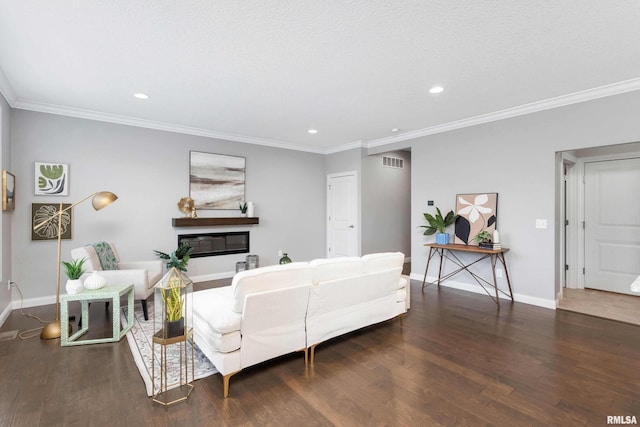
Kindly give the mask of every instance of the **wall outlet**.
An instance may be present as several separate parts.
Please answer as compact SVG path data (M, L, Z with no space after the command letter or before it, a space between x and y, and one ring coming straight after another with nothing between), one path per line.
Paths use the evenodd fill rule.
M503 270L499 268L497 268L495 272L496 274L496 278L502 278L503 276Z
M9 279L7 282L9 292L10 291L11 291L12 286L16 283L14 282L13 281Z

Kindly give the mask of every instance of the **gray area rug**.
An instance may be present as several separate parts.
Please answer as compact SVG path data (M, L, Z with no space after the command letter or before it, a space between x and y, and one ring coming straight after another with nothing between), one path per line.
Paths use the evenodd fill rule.
M134 311L134 320L133 327L126 335L130 349L145 385L148 397L159 391L160 377L160 345L155 344L155 393L153 389L154 383L152 379L152 342L151 338L153 334L153 302L148 307L149 320L145 321L140 304L136 304ZM167 377L167 384L176 384L168 389L177 387L179 376L180 344L172 344L167 347L167 358L168 362ZM194 379L200 379L214 374L218 371L194 343ZM127 322L127 306L122 308L122 321ZM191 344L187 341L187 353L190 360L191 357ZM189 376L191 371L189 366Z

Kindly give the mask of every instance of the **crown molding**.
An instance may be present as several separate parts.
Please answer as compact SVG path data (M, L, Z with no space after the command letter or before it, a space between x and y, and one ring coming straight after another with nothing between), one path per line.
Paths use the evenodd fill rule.
M382 138L370 141L366 144L366 148L372 148L413 139L421 137L450 131L515 117L560 107L579 103L638 90L640 90L640 78L628 80L556 97L523 105L498 111L412 131L395 136Z
M18 100L14 102L13 108L59 115L71 117L126 125L170 132L192 135L265 146L277 148L308 152L320 154L324 154L324 148L312 147L261 138L247 136L213 131L204 129L172 124L98 112L88 110L41 103L27 102Z
M353 142L336 146L327 149L322 153L327 154L332 154L340 152L347 151L353 149L362 148L366 148L366 144L362 141L355 141Z
M357 141L328 148L307 146L262 138L219 132L203 129L98 112L49 104L30 102L18 100L12 87L0 68L0 92L5 98L11 108L21 109L86 119L120 124L145 128L257 145L321 154L332 154L358 148L373 148L455 130L556 108L629 92L640 90L640 78L633 79L552 98L502 110L433 126L388 137L367 141Z
M0 94L2 94L6 100L10 107L14 108L16 100L16 96L14 91L10 83L1 68L0 70Z

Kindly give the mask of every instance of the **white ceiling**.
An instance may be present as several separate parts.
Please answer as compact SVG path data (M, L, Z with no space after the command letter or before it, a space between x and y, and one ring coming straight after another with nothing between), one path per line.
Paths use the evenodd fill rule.
M13 108L47 112L324 153L360 145L375 146L450 129L633 90L640 90L640 2L636 0L419 1L345 0L266 0L256 1L188 0L172 1L150 0L1 0L0 5L0 90ZM443 94L431 95L427 90L437 84L445 87ZM134 92L145 92L151 97L144 102L132 97ZM316 135L307 134L309 128L319 129Z

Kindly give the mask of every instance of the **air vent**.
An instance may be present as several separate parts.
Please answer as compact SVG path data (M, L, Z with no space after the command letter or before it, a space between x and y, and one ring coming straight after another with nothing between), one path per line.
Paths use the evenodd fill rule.
M405 159L392 157L384 156L382 158L382 165L385 167L397 168L402 169L404 166L404 160Z

